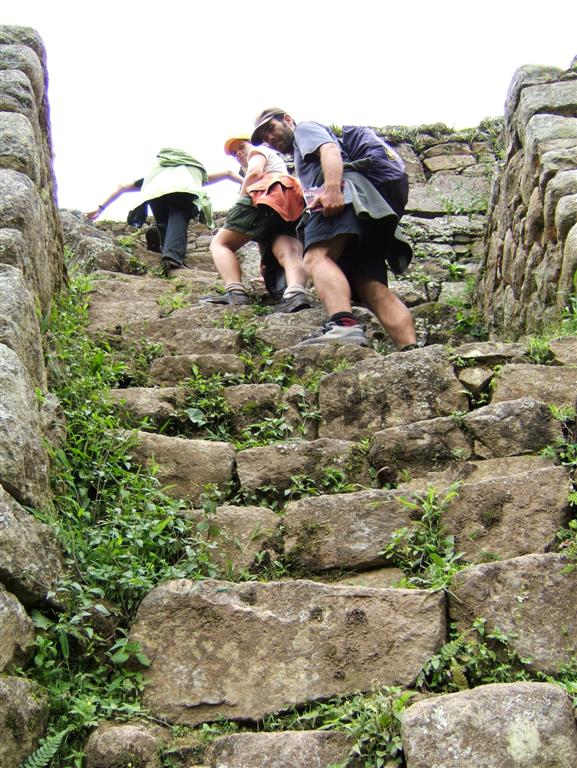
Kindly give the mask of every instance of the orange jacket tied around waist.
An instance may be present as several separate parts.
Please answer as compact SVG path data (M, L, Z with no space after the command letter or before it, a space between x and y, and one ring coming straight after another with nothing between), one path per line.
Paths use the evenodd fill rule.
M276 173L267 173L258 181L248 187L247 191L254 205L265 205L271 207L286 221L296 221L303 215L305 204L302 189L297 179L289 175Z

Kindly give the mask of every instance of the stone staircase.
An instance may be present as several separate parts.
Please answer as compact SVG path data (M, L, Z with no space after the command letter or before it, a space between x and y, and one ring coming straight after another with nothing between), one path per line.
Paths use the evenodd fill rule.
M291 317L267 316L254 248L243 252L243 269L261 309L226 310L197 304L218 283L208 249L212 232L191 225L188 269L170 281L159 278L157 256L144 250L144 235L112 222L91 226L79 211L56 211L44 43L36 31L22 27L0 27L0 515L0 765L12 768L79 763L65 739L91 724L90 678L73 714L74 694L57 667L84 660L82 643L94 633L115 643L119 623L93 606L59 625L58 591L66 575L55 531L39 519L50 504L50 451L66 444L66 430L41 352L52 303L65 286L63 244L69 268L77 263L96 278L91 300L91 333L104 339L126 365L121 387L110 392L126 433L138 432L134 458L177 498L178 522L204 534L213 559L206 579L163 582L145 597L130 631L148 655L146 703L156 721L100 722L86 742L84 768L327 768L334 765L421 768L573 768L577 763L577 731L569 693L575 697L576 610L570 539L558 540L558 531L576 523L568 501L572 488L577 345L572 337L543 342L500 343L497 335L541 331L575 305L574 276L577 259L577 59L567 71L531 66L516 71L506 102L503 151L500 120L457 133L441 125L382 129L406 161L412 191L403 225L416 253L409 272L391 284L413 313L421 348L401 356L365 310L357 309L371 340L371 349L300 349L296 343L324 319L319 305ZM47 720L48 692L36 678L56 689L69 718ZM424 578L416 561L431 547L430 573ZM421 537L416 551L403 528ZM87 619L79 634L70 622Z
M157 257L143 250L141 236L132 234L132 255L122 263L138 274L97 270L90 306L90 333L107 341L128 364L126 386L110 393L128 428L140 425L133 457L139 466L154 465L158 482L187 503L190 522L208 520L216 579L166 581L143 600L130 633L149 659L144 704L161 723L193 727L225 718L244 723L246 731L217 739L203 759L210 768L329 766L346 760L352 743L338 731L261 732L267 717L337 696L370 693L390 685L410 689L422 669L449 640L449 624L466 633L481 618L487 630L505 633L510 650L526 660L533 671L554 677L562 665L572 663L577 627L574 599L577 573L567 571L555 535L573 517L568 500L572 484L569 469L538 454L564 437L564 427L548 406L572 408L577 390L577 345L571 337L550 342L548 365L533 362L530 342L479 341L455 325L454 306L424 295L415 309L422 348L406 353L394 352L368 311L358 308L374 347L368 349L334 345L300 348L297 343L324 319L319 305L289 316L198 303L198 299L219 284L207 252L211 234L193 226L187 268L168 281L154 274ZM403 749L407 767L576 765L577 733L569 700L561 688L547 681L482 686L415 702L403 720ZM391 552L382 553L396 529L414 526L427 493L446 499L443 521L467 567L457 573L448 592L394 587L402 575ZM105 756L129 749L151 768L165 731L140 725L101 724L87 743L87 768L109 766ZM227 414L226 440L205 420L183 420L183 412L199 405L190 389L190 378L219 375ZM249 246L241 258L257 304L262 301L254 251ZM146 372L131 367L135 349L149 353ZM246 440L273 424L273 435L246 448ZM120 225L114 225L116 239L128 236Z

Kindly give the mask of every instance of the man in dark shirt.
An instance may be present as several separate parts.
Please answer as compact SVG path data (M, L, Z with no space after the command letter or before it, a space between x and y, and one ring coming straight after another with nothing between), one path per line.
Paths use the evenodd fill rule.
M351 301L353 297L368 307L378 318L399 350L413 349L417 341L410 311L387 287L386 250L394 250L400 246L411 249L406 242L401 243L397 231L398 216L367 179L359 173L345 171L343 164L349 160L331 129L314 122L297 123L281 109L270 108L259 114L251 140L253 144L266 143L278 152L294 155L296 171L304 190L317 190L308 194L310 215L304 226L304 263L329 318L319 332L300 343L313 344L335 341L348 344L369 345L363 329L352 313ZM358 213L360 207L367 216Z

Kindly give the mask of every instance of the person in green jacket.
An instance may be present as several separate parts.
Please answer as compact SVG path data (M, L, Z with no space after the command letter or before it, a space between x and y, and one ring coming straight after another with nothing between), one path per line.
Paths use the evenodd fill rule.
M127 192L141 192L135 207L150 206L158 229L147 232L148 248L161 252L163 272L168 276L175 269L184 267L187 243L187 228L191 219L197 219L209 228L213 227L211 200L203 189L204 185L227 179L242 184L242 177L231 171L209 174L200 162L182 150L171 148L163 148L158 152L155 163L144 178L120 186L95 210L86 214L92 222L114 201Z

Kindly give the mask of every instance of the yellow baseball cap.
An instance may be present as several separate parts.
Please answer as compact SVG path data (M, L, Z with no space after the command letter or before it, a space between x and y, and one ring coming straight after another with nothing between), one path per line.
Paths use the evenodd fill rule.
M226 154L232 155L232 148L235 143L242 142L250 142L250 136L247 134L238 134L234 136L227 139L224 145L224 150Z

